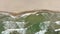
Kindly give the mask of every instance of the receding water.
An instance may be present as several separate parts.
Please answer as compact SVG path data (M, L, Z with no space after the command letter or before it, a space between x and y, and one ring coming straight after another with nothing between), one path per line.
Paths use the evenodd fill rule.
M4 23L4 27L5 31L2 31L2 34L10 34L10 32L16 31L22 34L24 34L25 30L23 27L24 27L24 22L19 22L7 21L2 22Z
M28 13L17 16L14 16L6 14L0 14L0 34L60 34L60 13L50 13L52 12L48 13L48 12L45 13L41 12L43 13L37 12L33 12L35 13Z

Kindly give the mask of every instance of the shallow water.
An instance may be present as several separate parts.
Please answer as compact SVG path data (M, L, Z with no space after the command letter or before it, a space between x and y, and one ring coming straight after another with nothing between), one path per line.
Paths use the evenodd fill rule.
M49 12L51 13L46 12L48 13L45 13L41 12L43 13L35 12L33 13L28 13L18 16L14 16L10 15L0 14L0 34L60 34L60 13L53 13Z

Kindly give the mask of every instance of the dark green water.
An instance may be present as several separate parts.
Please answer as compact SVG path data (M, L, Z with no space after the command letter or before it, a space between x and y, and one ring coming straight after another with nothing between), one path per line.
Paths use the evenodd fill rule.
M24 16L21 15L21 16L18 16L16 18L11 17L10 15L4 15L4 14L0 14L0 34L36 34L37 33L37 34L60 34L60 30L57 30L57 29L60 29L60 13L54 13L54 12L39 12L39 11L34 14L34 13L32 13L29 16L26 12L26 15L25 14L23 14ZM24 30L18 30L20 29L23 28ZM24 32L20 32L20 31L24 31ZM25 30L26 29L26 30ZM9 30L10 30L10 31ZM57 30L57 31L56 30ZM2 33L3 32L3 33ZM7 33L6 33L7 32Z

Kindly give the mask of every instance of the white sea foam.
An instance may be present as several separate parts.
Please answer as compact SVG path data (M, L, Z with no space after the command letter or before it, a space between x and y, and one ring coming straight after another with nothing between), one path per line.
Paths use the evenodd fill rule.
M21 34L25 34L26 30L27 29L21 28L19 29L8 29L4 31L2 31L2 34L9 34L14 31L16 31Z
M5 30L6 31L2 31L2 34L8 34L13 31L16 31L22 34L25 34L26 30L27 29L23 28L25 23L24 22L20 22L8 21L3 21L4 26ZM19 28L17 28L18 25Z
M56 21L55 23L59 25L60 25L60 21Z

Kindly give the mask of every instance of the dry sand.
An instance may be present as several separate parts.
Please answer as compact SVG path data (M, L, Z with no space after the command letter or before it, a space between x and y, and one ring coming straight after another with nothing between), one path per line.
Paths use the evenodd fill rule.
M52 10L56 10L60 11L60 0L0 0L0 11L4 11L13 12L21 12L30 10L39 9L37 10L42 9L47 9Z

